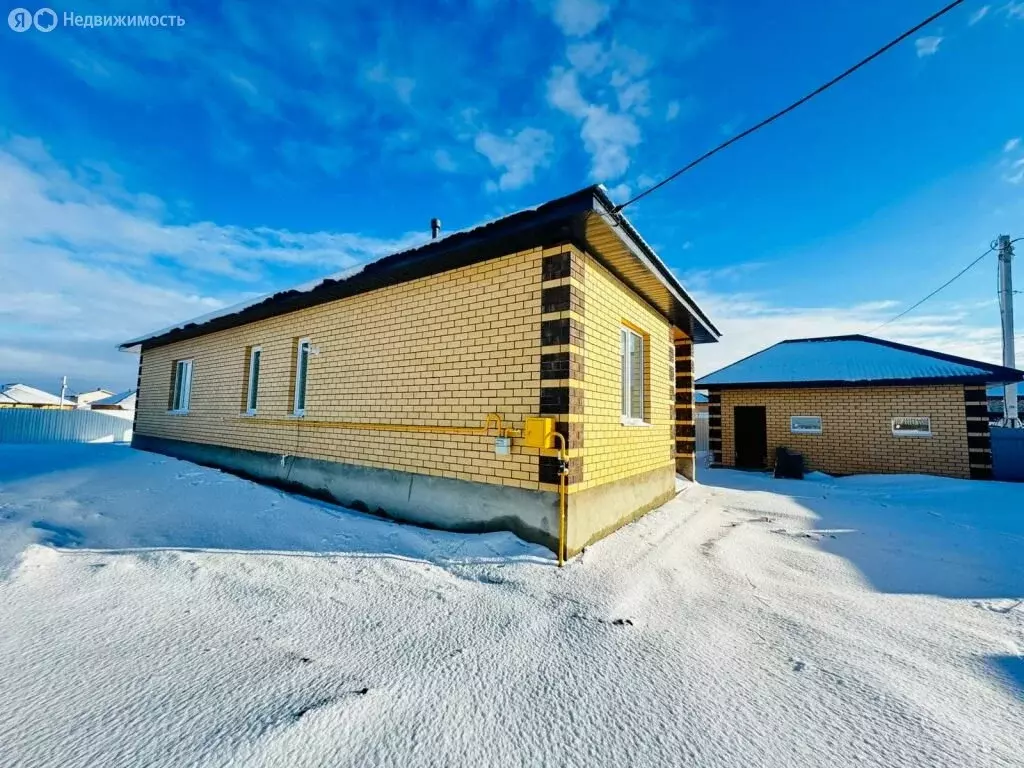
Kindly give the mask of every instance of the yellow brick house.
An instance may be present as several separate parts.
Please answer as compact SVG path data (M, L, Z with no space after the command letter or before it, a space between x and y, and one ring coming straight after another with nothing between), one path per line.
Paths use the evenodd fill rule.
M126 342L120 348L140 352L133 446L202 463L404 521L458 531L509 530L567 557L673 496L677 471L692 478L694 465L693 345L717 341L718 331L600 187L590 187L557 200L368 264L359 271L274 295Z
M917 473L981 479L992 477L992 446L985 386L1024 380L1024 372L1012 369L862 335L786 340L697 380L696 386L709 390L709 444L713 465L754 469L770 466L780 446L804 455L808 468L838 475L865 473Z

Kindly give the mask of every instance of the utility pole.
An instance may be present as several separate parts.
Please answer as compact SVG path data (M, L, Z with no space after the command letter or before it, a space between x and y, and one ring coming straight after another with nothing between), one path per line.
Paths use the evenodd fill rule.
M64 409L65 401L65 394L67 387L67 377L66 375L62 377L62 379L60 398L60 404L59 408L62 410Z
M999 301L1001 316L1003 359L1004 367L1015 368L1014 325L1012 275L1012 260L1014 253L1010 235L1000 235L997 241L999 252L998 259ZM1004 413L1001 426L1020 428L1022 426L1018 414L1017 387L1016 383L1004 385Z

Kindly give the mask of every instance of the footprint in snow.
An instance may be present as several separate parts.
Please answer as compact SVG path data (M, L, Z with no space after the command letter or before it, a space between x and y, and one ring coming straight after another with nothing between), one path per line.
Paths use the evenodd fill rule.
M57 525L43 520L39 520L31 522L31 527L42 532L41 543L60 548L70 548L80 545L85 538L80 531L69 527Z
M346 695L365 696L369 691L369 687L343 692L340 696L326 697L314 700L306 704L294 708L289 711L287 716L291 721L296 722L300 720L306 715L331 705L338 701L342 696Z
M1013 601L1014 600L1001 601L974 601L973 606L977 608L1000 614L1009 614L1016 609L1024 604L1024 599Z
M792 664L793 671L798 672L802 672L806 668L806 664L802 660L791 658L789 660Z

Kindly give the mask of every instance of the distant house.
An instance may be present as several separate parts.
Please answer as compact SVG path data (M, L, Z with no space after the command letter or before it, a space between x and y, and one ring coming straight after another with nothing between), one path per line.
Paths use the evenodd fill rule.
M1000 385L987 387L987 395L988 409L990 420L995 421L1002 419L1004 411L1004 387ZM1024 386L1017 386L1018 414L1024 414Z
M60 398L42 390L19 383L0 385L0 408L61 408L61 402ZM65 406L70 405L66 401Z
M89 407L93 410L121 410L134 411L136 406L136 390L132 389L117 394L113 394L108 397L92 402Z
M121 349L140 350L139 395L133 446L227 469L407 521L461 531L506 530L570 555L675 496L677 471L692 477L695 465L692 366L695 345L717 341L719 332L600 187L590 188L376 261L361 269L265 297L125 342Z
M110 397L116 393L109 390L99 388L78 394L73 397L73 402L78 407L86 407L93 403Z
M696 385L710 392L710 447L715 465L755 469L771 465L776 449L783 446L803 454L809 467L833 474L872 473L923 473L965 478L991 478L992 460L986 388L992 385L1024 380L1024 372L861 335L787 340L697 380Z
M698 414L708 414L709 396L707 392L699 391L694 391L694 402L695 412Z

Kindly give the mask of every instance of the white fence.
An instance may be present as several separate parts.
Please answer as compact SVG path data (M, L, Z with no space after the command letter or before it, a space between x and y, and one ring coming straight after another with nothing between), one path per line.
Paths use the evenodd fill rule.
M709 414L704 412L697 412L695 420L695 452L700 453L709 451Z
M84 409L72 410L13 408L0 408L0 443L94 442L116 442L131 440L133 412L109 410L96 411Z

